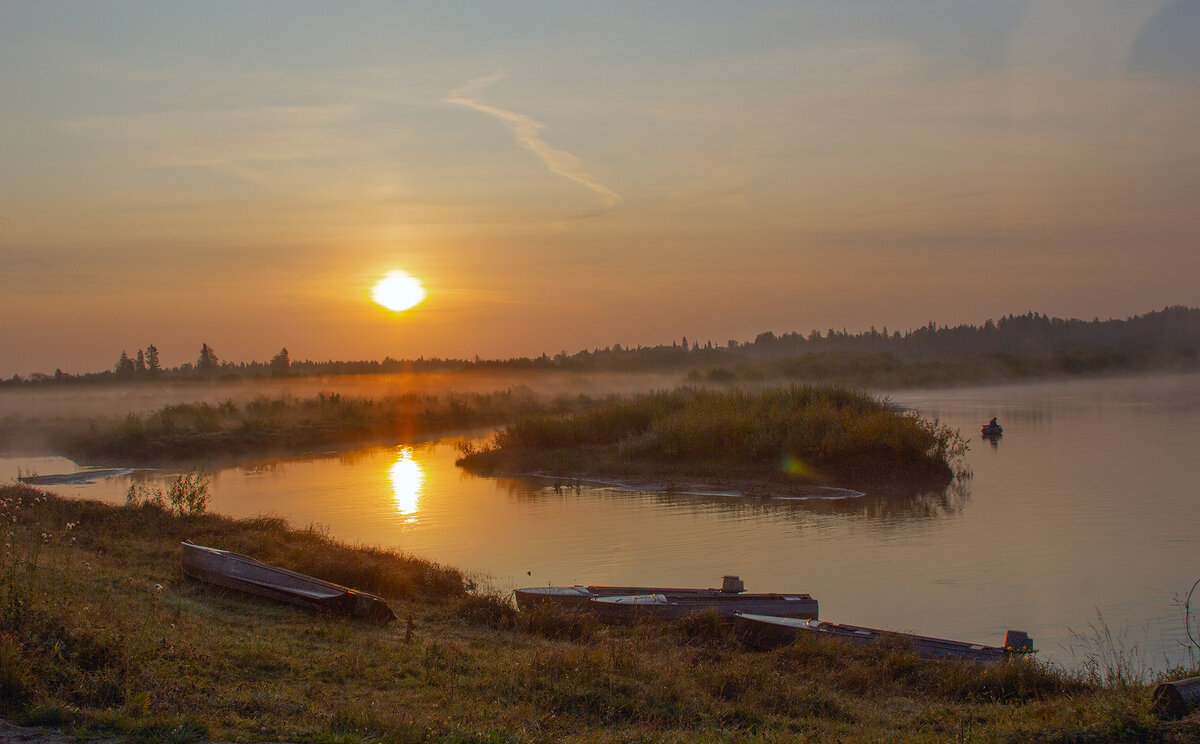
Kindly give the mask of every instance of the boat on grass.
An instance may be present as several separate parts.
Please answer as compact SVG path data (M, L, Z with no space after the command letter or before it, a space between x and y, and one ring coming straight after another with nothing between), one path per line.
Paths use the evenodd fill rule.
M995 663L1011 656L1033 652L1033 641L1025 632L1008 630L1003 646L994 646L922 636L894 631L868 628L812 619L784 618L738 612L734 617L735 634L742 643L755 649L767 650L791 644L803 637L829 638L864 645L886 638L898 639L909 644L917 655L933 658L957 658L985 664Z
M182 570L186 576L220 586L314 610L349 616L382 625L394 620L395 616L382 597L350 588L300 573L273 566L234 552L182 542Z
M590 600L590 609L599 619L614 622L633 622L647 620L665 621L674 620L696 613L714 611L724 620L731 621L738 613L746 613L792 619L816 619L818 615L818 601L807 594L736 594L723 596L715 595L676 595L659 593L642 595L598 597Z
M559 610L589 610L589 600L600 597L631 596L662 594L677 596L723 596L738 595L744 592L744 583L736 576L723 576L721 589L704 589L624 586L585 586L581 585L550 587L532 587L516 589L514 593L518 609L522 611L531 611L549 606Z
M607 586L534 587L518 589L514 592L518 608L524 612L549 607L562 611L588 612L604 619L619 621L642 619L670 619L712 608L727 619L739 611L817 618L817 601L807 594L745 593L743 582L736 576L724 576L721 588L698 589L694 588Z

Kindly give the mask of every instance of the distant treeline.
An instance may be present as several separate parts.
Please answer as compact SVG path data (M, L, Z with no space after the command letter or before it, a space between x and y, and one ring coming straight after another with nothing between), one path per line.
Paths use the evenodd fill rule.
M1166 368L1189 369L1200 366L1200 308L1175 306L1122 320L1085 320L1053 318L1034 312L987 321L982 325L939 326L934 323L906 332L872 329L857 334L835 329L778 335L765 331L751 341L701 342L683 338L668 345L627 347L620 345L577 352L494 360L435 358L371 361L291 361L286 348L266 362L221 362L210 345L202 345L196 362L165 369L158 364L158 349L153 344L131 357L123 350L113 370L72 375L56 370L54 374L14 375L0 385L55 384L82 382L141 382L158 379L250 379L281 377L413 373L479 369L643 372L686 371L693 380L715 382L778 377L816 379L853 377L861 381L909 379L914 384L983 377L1004 378ZM952 361L950 366L932 366L933 360Z

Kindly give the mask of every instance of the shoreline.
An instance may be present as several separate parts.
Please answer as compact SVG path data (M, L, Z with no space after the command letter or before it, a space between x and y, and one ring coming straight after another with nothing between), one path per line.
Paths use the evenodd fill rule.
M497 473L488 473L483 477L555 480L555 490L593 484L619 491L653 494L689 495L740 498L753 498L795 500L835 500L867 497L867 493L856 489L812 484L782 484L765 481L740 481L736 482L688 479L683 484L649 479L620 479L615 476L588 476L570 477L537 472L523 473ZM772 493L779 489L784 493Z

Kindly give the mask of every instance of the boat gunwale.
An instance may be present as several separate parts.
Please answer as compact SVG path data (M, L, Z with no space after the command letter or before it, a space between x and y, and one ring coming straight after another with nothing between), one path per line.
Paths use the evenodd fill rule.
M377 624L385 624L395 619L394 614L383 597L288 569L271 565L236 552L183 541L181 567L184 575L211 584L309 609L358 617ZM246 576L231 575L218 564L240 566L292 581L275 583Z
M741 625L744 635L757 630L756 637L752 639L742 638L744 643L764 649L761 626L767 626L778 637L790 635L792 644L805 634L863 645L874 643L885 638L898 638L908 642L917 655L935 658L956 658L977 662L994 663L1007 658L1024 655L1032 651L921 635L906 632L852 625L825 620L792 618L739 612L734 615L735 625ZM769 646L770 648L788 644L780 642Z

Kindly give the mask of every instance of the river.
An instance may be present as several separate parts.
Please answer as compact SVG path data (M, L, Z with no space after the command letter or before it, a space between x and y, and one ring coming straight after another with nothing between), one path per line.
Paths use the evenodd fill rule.
M277 514L302 527L315 523L343 541L395 548L463 568L502 592L519 586L594 583L718 586L724 573L740 575L749 591L799 591L817 597L822 619L998 644L1009 627L1032 634L1043 658L1070 666L1120 651L1147 668L1161 669L1188 661L1181 599L1200 575L1200 375L1182 375L896 392L888 398L959 429L971 440L965 463L974 475L943 491L886 498L799 500L629 492L596 484L564 487L551 481L479 478L455 468L458 439L241 464L212 472L211 510L235 516ZM160 485L173 473L138 471L89 482L48 487L63 495L121 503L131 482ZM72 473L81 470L63 457L0 458L0 480L21 472ZM979 426L995 415L1004 427L1004 436L993 443L980 439Z

